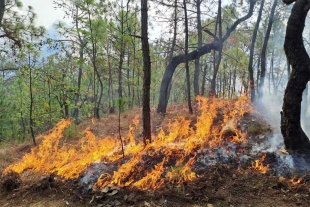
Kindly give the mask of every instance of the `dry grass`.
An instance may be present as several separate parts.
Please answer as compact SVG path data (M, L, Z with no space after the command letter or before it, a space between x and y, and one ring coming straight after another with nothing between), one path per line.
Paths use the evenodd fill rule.
M33 146L32 142L28 141L27 141L23 143L12 143L5 145L1 145L0 148L0 172L2 172L8 165L18 161L21 159L24 154L28 153Z

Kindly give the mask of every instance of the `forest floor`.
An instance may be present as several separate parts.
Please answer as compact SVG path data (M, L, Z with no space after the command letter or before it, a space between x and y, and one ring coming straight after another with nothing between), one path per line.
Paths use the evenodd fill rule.
M121 188L111 185L108 192L87 190L75 180L66 180L50 175L46 175L30 171L19 176L14 174L3 176L1 182L0 207L52 207L73 206L77 207L84 206L110 207L115 206L148 207L158 206L167 207L173 206L196 207L279 207L310 206L310 185L308 171L304 171L296 178L293 171L285 168L273 167L277 156L274 151L269 151L263 165L271 165L270 169L265 174L252 168L250 161L240 165L233 162L223 162L219 161L211 167L200 170L199 176L193 181L175 185L170 184L156 190L139 190L127 187ZM268 123L262 114L267 113L262 107L258 108L238 121L238 127L247 132L248 146L254 146L258 143L265 145L274 134L278 133L278 129ZM111 115L98 121L85 121L76 127L75 131L82 131L88 127L99 138L118 132L118 115ZM9 144L0 148L0 173L4 170L7 166L21 159L23 155L30 152L33 146L31 142ZM152 130L154 134L161 128L167 127L168 122L181 115L185 116L194 123L197 115L188 115L185 105L174 105L169 107L165 116L156 114L153 107L152 112ZM130 122L136 114L140 114L141 109L134 109L121 115L122 133L126 134ZM256 154L247 153L254 158L248 160L254 160L260 156L261 149L258 149ZM75 143L78 139L72 138L72 134L66 137L68 143ZM16 183L21 185L13 188ZM141 137L141 126L139 132Z

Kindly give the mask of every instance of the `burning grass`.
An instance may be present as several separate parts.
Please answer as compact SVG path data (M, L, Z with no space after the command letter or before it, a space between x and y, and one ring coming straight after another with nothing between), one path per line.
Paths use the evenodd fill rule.
M162 128L157 135L153 135L152 139L152 143L145 147L140 139L136 137L136 133L139 123L139 118L135 117L129 127L129 131L124 140L125 159L122 159L121 150L121 146L116 136L110 136L99 139L87 128L84 132L84 137L80 139L78 143L74 145L65 144L60 141L63 139L63 131L71 125L70 120L62 120L47 134L42 137L42 142L38 147L32 148L31 152L27 154L18 162L7 167L4 171L4 173L14 172L21 173L27 170L31 170L48 174L55 174L60 177L67 179L76 179L85 174L88 169L96 163L105 163L108 169L100 174L95 185L101 188L103 188L109 184L117 185L121 187L128 186L135 187L139 189L156 189L161 187L166 183L180 183L191 181L197 177L196 173L193 170L197 155L195 152L200 149L212 149L220 146L224 143L236 144L246 142L246 135L238 129L236 127L238 120L252 109L246 96L241 96L238 100L234 101L222 99L209 99L198 96L199 114L193 128L190 120L180 117L168 124L166 132Z
M122 157L121 147L116 130L117 116L112 116L91 122L72 127L70 120L63 120L46 134L38 138L39 146L30 149L29 144L18 148L6 148L0 151L0 158L8 163L14 163L7 167L0 183L2 187L8 194L0 200L0 206L16 206L24 204L24 200L35 200L43 206L65 206L69 205L82 206L92 205L111 206L187 206L220 206L309 206L309 186L306 184L310 174L295 173L291 170L294 165L282 166L278 163L286 164L295 159L300 166L306 166L300 157L293 157L281 151L283 147L269 143L271 136L269 126L258 117L256 112L249 113L252 109L247 98L243 96L238 100L206 99L198 96L197 109L197 115L190 116L182 105L173 105L165 116L154 114L152 143L145 148L142 144L140 118L134 115L140 112L139 108L122 115L122 129L125 148L125 158ZM254 132L251 128L252 124L260 128ZM21 159L21 153L14 157L17 151L26 155ZM261 126L265 127L267 132L262 132ZM292 172L282 176L281 172ZM307 172L308 168L304 167L302 172ZM131 119L131 124L124 125ZM8 152L11 158L7 161Z

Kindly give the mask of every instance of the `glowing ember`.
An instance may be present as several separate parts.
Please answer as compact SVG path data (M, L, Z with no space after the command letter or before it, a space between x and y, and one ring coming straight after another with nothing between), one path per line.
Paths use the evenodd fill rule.
M283 154L288 154L286 150L284 149L280 149L279 151Z
M306 175L302 176L303 177L298 178L296 174L292 179L289 180L290 182L293 186L297 186L297 185L301 184L301 183Z
M260 173L264 174L268 171L269 167L269 165L265 166L264 167L263 161L265 160L266 156L266 154L264 154L261 158L260 160L255 160L252 164L252 168L256 170L262 172Z
M124 139L124 145L125 159L122 158L121 149L121 144L117 137L106 137L102 139L98 139L89 129L85 130L83 138L75 145L62 144L61 139L63 130L70 125L70 120L63 120L58 123L51 132L43 137L43 141L39 146L32 149L31 153L25 155L20 162L9 166L5 169L5 173L12 171L19 173L31 169L38 172L42 172L47 174L54 173L59 176L66 179L79 178L92 164L97 163L113 164L119 167L112 173L102 171L95 185L102 188L110 184L112 184L122 187L126 186L135 187L141 189L153 189L160 188L167 182L178 184L185 182L191 181L197 177L196 173L192 169L196 161L196 154L192 154L199 149L211 149L219 147L224 143L238 144L246 142L246 135L239 130L236 126L238 121L243 115L251 110L249 99L244 95L235 101L221 99L196 97L200 108L200 113L194 128L190 126L191 121L181 117L170 123L167 132L161 129L158 134L153 136L153 142L144 148L142 140L137 141L136 136L136 132L139 122L139 117L135 117L129 128L128 134ZM265 173L268 168L262 165L261 161L255 161L252 167L258 169Z

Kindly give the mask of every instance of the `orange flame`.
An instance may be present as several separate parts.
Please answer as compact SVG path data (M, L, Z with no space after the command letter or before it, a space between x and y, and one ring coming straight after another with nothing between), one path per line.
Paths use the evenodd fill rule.
M169 122L167 133L162 128L159 133L153 136L153 141L148 146L144 147L142 140L136 140L136 132L138 128L139 120L138 116L133 119L132 123L129 127L128 135L124 139L124 150L127 162L118 165L118 169L111 173L103 172L98 179L96 185L103 188L109 184L114 184L122 187L127 186L135 187L141 189L154 189L162 187L167 182L180 184L194 179L198 176L192 170L196 160L196 154L192 155L198 148L211 148L216 147L227 141L234 143L246 142L246 135L239 130L236 126L239 118L251 110L249 99L244 95L234 102L230 100L212 98L210 99L198 96L197 99L200 109L200 113L194 128L190 126L191 121L181 117L170 123ZM89 129L85 130L83 138L75 145L70 145L66 144L61 141L63 130L70 125L70 120L62 120L47 134L43 136L43 141L39 146L32 149L31 153L27 154L18 162L7 167L4 172L14 171L20 173L26 170L31 169L37 172L42 172L47 174L54 173L59 176L68 179L73 178L77 178L92 164L96 162L118 163L122 160L121 145L117 137L106 137L102 139L98 139ZM148 162L145 157L156 158L157 164L149 166ZM252 168L263 167L258 160Z
M266 174L269 168L269 164L266 166L264 166L263 161L264 161L266 157L266 153L265 155L264 153L260 160L256 160L253 162L252 163L252 168L256 170L261 172L262 174Z
M289 180L292 185L295 186L296 186L302 183L303 179L305 178L307 174L304 175L299 178L298 179L297 175L293 175L295 176L293 178Z

